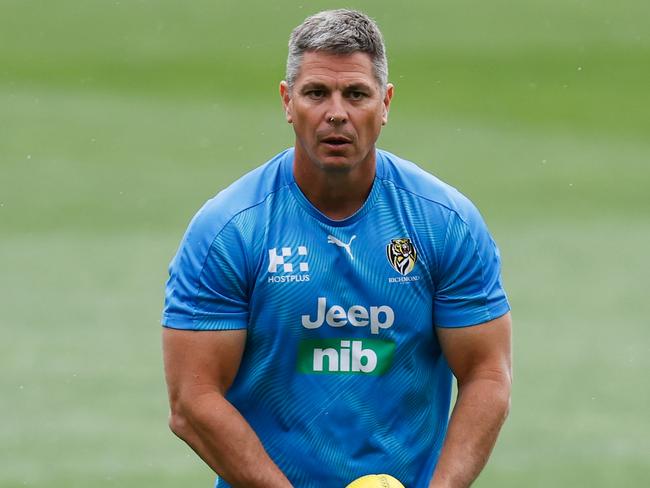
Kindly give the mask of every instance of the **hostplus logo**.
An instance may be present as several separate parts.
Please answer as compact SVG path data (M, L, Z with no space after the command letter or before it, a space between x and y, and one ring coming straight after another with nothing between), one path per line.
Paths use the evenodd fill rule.
M394 341L374 338L345 338L311 339L303 340L299 346L297 368L299 372L305 373L382 375L389 370L393 360L395 345ZM351 305L347 310L339 305L327 306L326 297L319 297L313 318L310 314L302 315L301 322L304 328L310 330L317 329L326 324L333 328L342 328L348 326L363 328L367 327L372 335L378 336L382 330L386 330L393 326L395 319L394 310L388 305L374 306Z
M294 249L290 247L274 248L268 250L269 263L268 268L269 277L268 278L268 283L280 283L305 282L310 280L309 269L309 265L307 260L308 252L307 246L297 246L297 252L294 253Z

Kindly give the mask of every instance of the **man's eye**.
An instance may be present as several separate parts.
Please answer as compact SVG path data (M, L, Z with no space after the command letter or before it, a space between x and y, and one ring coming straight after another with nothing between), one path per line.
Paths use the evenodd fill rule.
M325 94L324 90L316 89L307 92L307 96L308 96L313 99L318 99L323 98Z
M365 97L365 93L360 91L350 91L348 95L350 99L355 100L360 100Z

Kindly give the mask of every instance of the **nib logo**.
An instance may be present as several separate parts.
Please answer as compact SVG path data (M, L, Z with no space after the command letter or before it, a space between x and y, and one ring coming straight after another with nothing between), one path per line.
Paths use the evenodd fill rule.
M377 339L313 339L300 342L297 368L299 372L310 374L363 374L376 376L386 373L392 364L395 347L395 342Z

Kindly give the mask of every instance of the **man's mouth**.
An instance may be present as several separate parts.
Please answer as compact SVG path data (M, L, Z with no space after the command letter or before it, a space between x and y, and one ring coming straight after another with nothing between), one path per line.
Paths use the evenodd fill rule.
M328 145L338 147L343 146L352 142L349 138L342 136L329 136L322 139L320 141Z

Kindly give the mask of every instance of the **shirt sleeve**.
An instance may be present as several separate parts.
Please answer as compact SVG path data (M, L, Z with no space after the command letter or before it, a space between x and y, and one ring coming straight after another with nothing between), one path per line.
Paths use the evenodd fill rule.
M245 244L232 219L223 225L209 201L195 216L188 228L178 250L169 267L169 276L166 287L162 325L170 328L194 330L216 330L243 329L247 327L249 314L248 309L248 296L247 263L245 251Z
M462 216L455 212L451 212L441 258L439 264L436 291L434 299L434 324L439 327L462 327L480 324L497 318L508 312L510 308L501 280L500 254L479 212L470 202L466 200Z

